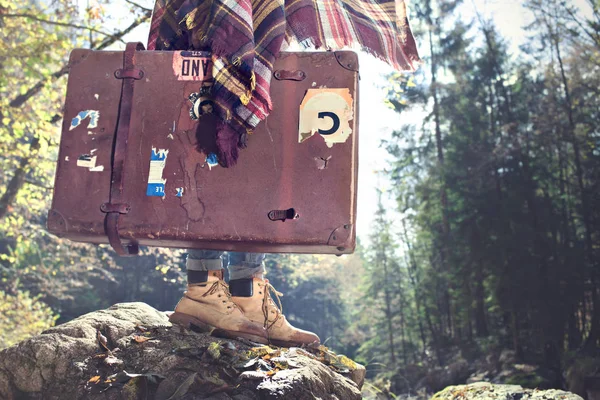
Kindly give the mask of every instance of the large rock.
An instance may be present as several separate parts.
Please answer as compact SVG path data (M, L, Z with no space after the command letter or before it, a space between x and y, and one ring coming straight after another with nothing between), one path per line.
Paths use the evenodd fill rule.
M143 303L125 303L116 305L108 309L91 313L51 329L0 352L0 399L181 399L244 400L282 398L305 399L359 399L365 371L363 367L342 356L337 356L324 347L305 349L294 348L288 349L259 346L246 341L216 338L204 333L193 332L170 324L166 315Z
M436 394L432 398L432 400L487 400L491 399L504 400L584 400L579 396L572 393L554 389L548 390L524 389L518 385L502 385L480 382L467 385L451 386Z

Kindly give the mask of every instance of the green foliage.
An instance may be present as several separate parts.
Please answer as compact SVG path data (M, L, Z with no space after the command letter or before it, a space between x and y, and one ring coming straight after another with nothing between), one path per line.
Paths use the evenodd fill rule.
M490 22L480 18L468 23L456 12L460 2L449 0L417 0L412 6L414 27L426 62L416 75L395 74L390 77L387 105L408 118L385 144L394 161L382 175L394 188L381 194L368 246L359 246L353 256L274 255L266 259L269 280L282 293L283 312L296 326L316 332L329 346L367 365L370 376L376 374L387 396L398 388L414 386L396 381L410 375L421 380L428 368L451 363L459 349L464 357L511 347L521 357L556 369L571 351L579 354L600 344L600 197L600 72L600 33L597 10L586 18L571 4L530 0L527 6L536 13L530 37L519 54L509 55L509 47ZM46 233L45 225L57 155L68 51L73 48L117 41L117 36L103 30L114 16L106 15L105 0L84 9L68 0L17 3L0 0L0 30L11 39L0 42L0 280L2 312L14 319L25 317L28 323L0 327L12 335L1 334L3 347L27 335L39 332L57 321L61 323L84 313L124 301L144 301L162 310L173 309L184 287L183 252L165 249L143 249L140 258L118 258L108 247L72 243ZM147 17L149 11L134 5L127 19ZM535 387L536 376L513 377Z
M120 40L123 32L109 30L108 26L134 26L149 18L150 10L127 4L131 12L122 17L116 14L105 15L105 0L91 1L87 8L68 0L45 2L28 1L16 2L0 0L0 30L7 39L0 43L0 289L13 294L19 289L26 290L60 314L60 323L84 313L122 301L143 299L162 309L173 308L185 279L178 267L155 270L156 265L180 265L180 251L144 250L146 256L134 261L119 259L107 247L73 243L53 236L46 231L46 215L50 205L54 172L58 151L69 52L76 47L104 48ZM112 1L113 9L124 5Z
M8 347L43 331L53 326L58 318L50 308L40 300L40 296L31 296L29 292L18 290L12 295L0 290L0 320L2 320L2 324L0 324L0 349Z
M407 364L448 365L459 350L463 357L493 354L504 348L513 348L521 361L545 366L546 371L560 371L564 353L571 350L581 354L600 347L600 247L600 211L597 194L600 187L600 117L598 100L600 44L596 13L586 17L574 6L565 3L530 1L527 6L534 12L535 22L530 28L532 35L518 55L509 54L508 45L492 25L477 14L477 24L466 25L463 18L455 18L446 12L456 3L424 0L417 2L417 27L427 63L413 79L417 86L408 87L405 75L390 75L389 104L411 121L400 127L385 144L394 159L386 173L393 184L398 213L392 226L377 219L373 231L368 270L369 309L374 319L368 329L371 334L358 351L363 361L383 362L389 368L392 348L408 352L397 370L402 370ZM532 388L546 382L541 376L523 373L511 379ZM386 259L398 262L400 274L380 274ZM388 303L383 297L386 287L394 287ZM410 321L403 331L398 314ZM385 302L391 305L391 312L381 311ZM392 382L392 389L404 385ZM426 115L421 121L413 116Z
M508 378L505 383L508 384L520 385L524 388L528 388L532 389L544 387L545 379L538 375L533 372L529 373L524 372L520 372L513 375Z

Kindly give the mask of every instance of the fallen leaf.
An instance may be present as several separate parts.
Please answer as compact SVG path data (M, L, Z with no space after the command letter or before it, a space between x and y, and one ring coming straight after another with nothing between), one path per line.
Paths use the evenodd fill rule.
M91 383L95 383L97 384L100 380L100 376L95 376L91 378L90 378L88 382Z
M251 348L248 352L248 358L259 357L263 357L268 354L272 354L276 352L276 350L272 348L267 345L264 346Z
M258 357L256 357L254 358L249 360L245 362L239 363L241 364L236 365L236 367L244 369L246 369L250 368L254 366L258 363Z
M194 373L189 376L189 377L185 379L182 383L177 389L167 400L175 400L180 398L184 396L187 392L189 388L193 383L198 373Z
M128 373L128 372L124 370L120 372L112 375L106 378L121 383L125 383L134 378L143 377L150 381L150 382L155 383L160 379L165 379L165 377L160 375L151 373L141 374Z
M261 359L259 359L258 362L260 369L267 370L272 370L272 369L271 365L267 362Z
M272 360L273 363L276 368L281 370L288 369L289 365L287 360L281 358L281 357L275 358L277 359Z
M227 386L227 382L220 378L219 374L207 372L208 373L202 373L201 375L201 379L212 384L220 387L225 386Z
M208 346L207 351L213 359L217 360L218 359L221 357L220 346L221 345L217 342L213 342Z
M151 339L150 337L146 337L138 335L134 335L133 338L137 343L142 343L147 341Z
M266 376L264 372L260 371L246 371L240 374L240 379L257 380L262 380Z
M109 366L118 365L122 365L123 363L123 361L112 355L108 356L104 359L104 363Z
M97 338L100 345L110 352L110 350L107 345L107 339L98 329L97 334Z
M228 341L227 341L223 343L224 347L231 350L235 350L237 349L235 345L232 343Z

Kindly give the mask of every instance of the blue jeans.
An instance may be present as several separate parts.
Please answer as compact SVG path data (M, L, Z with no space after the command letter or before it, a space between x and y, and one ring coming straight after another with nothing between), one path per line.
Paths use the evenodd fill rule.
M186 267L188 271L203 271L218 270L227 266L230 280L241 279L245 279L255 277L262 277L265 271L263 262L265 258L265 253L248 253L230 252L226 255L223 251L203 250L190 249L186 261Z

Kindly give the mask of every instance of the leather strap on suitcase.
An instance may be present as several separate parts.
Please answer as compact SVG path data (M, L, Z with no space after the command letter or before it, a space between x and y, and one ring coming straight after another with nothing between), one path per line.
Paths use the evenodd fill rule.
M109 202L101 205L102 212L106 213L105 224L105 229L109 242L118 255L122 256L137 255L139 250L137 242L124 246L121 242L118 230L119 218L121 214L126 214L131 210L131 206L122 198L123 186L124 165L126 158L134 88L134 81L143 78L144 72L140 69L135 69L135 51L146 49L141 42L127 44L123 57L123 68L115 71L115 79L123 79L119 107L117 128L113 146L112 172Z

